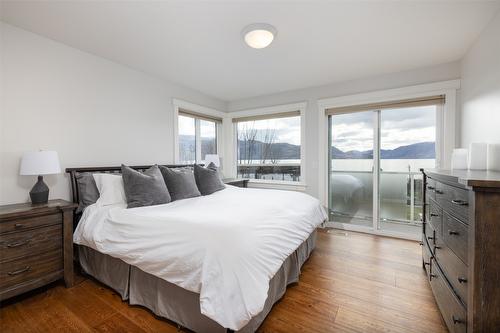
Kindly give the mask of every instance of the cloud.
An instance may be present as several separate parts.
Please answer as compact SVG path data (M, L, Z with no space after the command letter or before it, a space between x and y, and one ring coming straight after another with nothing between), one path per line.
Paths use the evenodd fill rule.
M435 142L436 106L428 106L426 107L418 107L382 110L381 115L381 149L391 149L420 142ZM372 111L362 112L332 116L332 145L344 151L353 150L370 150L373 146L374 131L373 130L376 119Z

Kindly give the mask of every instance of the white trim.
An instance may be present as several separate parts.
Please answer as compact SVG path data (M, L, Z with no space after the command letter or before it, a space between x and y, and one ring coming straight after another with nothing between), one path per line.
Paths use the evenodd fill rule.
M460 80L452 80L448 81L445 81L399 88L376 91L330 98L318 99L318 108L323 111L329 108L348 106L391 101L396 100L423 97L434 95L443 94L452 90L456 90L460 88Z
M288 189L299 190L305 190L306 186L306 114L307 102L302 102L265 107L231 112L227 114L231 122L233 118L245 117L250 116L269 115L297 110L300 112L301 140L300 147L301 161L300 165L301 169L300 182L264 181L266 180L251 180L250 183L256 185L251 187ZM229 132L232 138L231 161L231 164L227 166L231 169L231 173L235 178L237 175L237 131L236 129L237 123L233 123Z
M379 151L381 142L380 138L381 128L381 111L377 110L376 112L373 112L373 155L372 182L372 189L373 193L372 210L373 214L372 218L372 222L373 230L379 230L380 204L380 151Z
M438 95L445 95L446 102L442 108L438 108L436 123L437 133L436 139L438 144L436 154L436 159L437 167L444 168L450 168L451 153L456 146L455 119L456 115L457 95L456 90L460 88L461 80L451 80L449 81L444 81L392 89L328 98L318 100L318 127L319 131L318 136L319 166L318 170L319 174L319 190L320 200L323 205L328 207L328 125L328 119L325 115L325 111L330 108L373 103ZM380 230L362 231L375 234L388 235L386 231ZM353 227L349 224L348 228ZM395 235L392 237L401 237Z
M178 129L178 125L179 109L184 109L188 110L209 116L221 118L224 121L228 117L227 113L214 109L200 105L178 99L172 98L173 110L173 129L174 159L175 163L179 163L179 148ZM222 160L224 155L225 141L224 125L217 124L217 152ZM196 133L199 134L199 126L197 123L196 128ZM201 151L199 154L199 146L196 150L196 155L201 154Z
M397 238L410 240L417 241L421 241L421 235L412 235L410 234L391 231L374 229L371 227L352 224L347 223L331 222L325 222L324 227L328 228L332 228L342 230L358 232L377 235L381 236Z
M237 118L251 116L255 116L287 112L292 111L301 111L301 115L303 110L305 110L307 106L307 102L303 102L295 103L258 108L243 110L239 111L231 112L227 114L232 118Z
M253 188L259 188L274 189L285 190L302 191L306 191L307 185L302 182L284 181L253 179L249 179L248 187Z
M228 116L228 113L211 108L196 104L182 100L174 98L173 97L172 102L175 108L178 110L179 108L188 110L206 115L215 117L224 118Z

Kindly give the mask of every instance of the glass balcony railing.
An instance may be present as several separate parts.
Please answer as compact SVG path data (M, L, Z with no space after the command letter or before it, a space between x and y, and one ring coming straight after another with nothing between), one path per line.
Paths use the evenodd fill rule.
M330 220L345 223L351 223L372 226L373 222L373 173L366 171L330 171L330 177L329 196ZM417 226L421 226L422 210L422 175L418 172L385 172L380 172L379 193L380 204L379 209L380 223L394 223Z
M300 181L300 164L294 163L282 163L278 164L264 163L254 163L250 164L237 164L237 173L239 178L245 178L256 179L269 180L292 181Z

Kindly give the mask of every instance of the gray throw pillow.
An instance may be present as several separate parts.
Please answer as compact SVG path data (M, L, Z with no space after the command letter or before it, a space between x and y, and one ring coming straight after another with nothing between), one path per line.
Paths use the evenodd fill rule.
M124 187L128 208L147 206L169 203L171 199L170 195L161 173L157 165L155 165L143 172L137 171L129 167L122 164L121 169Z
M226 188L220 177L217 167L212 163L210 163L207 168L198 165L194 165L194 174L197 186L202 195L208 195Z
M160 166L159 168L170 193L172 201L195 197L201 196L200 191L199 191L194 177L193 170L189 168L171 168Z
M84 173L76 173L75 176L78 185L79 205L76 211L77 214L82 212L88 206L94 203L98 200L99 196L99 192L96 185L95 180L91 172L86 172Z

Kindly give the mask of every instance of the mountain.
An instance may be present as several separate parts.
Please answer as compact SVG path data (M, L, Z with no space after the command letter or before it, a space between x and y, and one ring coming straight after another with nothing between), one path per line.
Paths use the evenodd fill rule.
M381 159L431 159L435 158L435 142L421 142L409 145L401 146L391 150L381 150ZM355 150L344 152L335 147L332 146L332 157L335 159L369 159L373 158L373 150L359 151Z
M391 150L381 150L381 159L431 159L435 158L435 142L421 142L409 145L401 146ZM300 159L300 145L296 145L285 143L273 143L269 148L267 155L267 159L273 158L279 160ZM244 141L238 140L239 155L241 160L261 160L266 147L266 144L260 141L254 141L252 145L248 144ZM333 146L331 148L332 157L335 159L370 159L374 156L372 150L362 151L353 150L345 152ZM180 135L179 140L181 147L181 151L194 151L194 136ZM213 145L213 140L205 139L202 138L202 151L206 151L210 145Z

